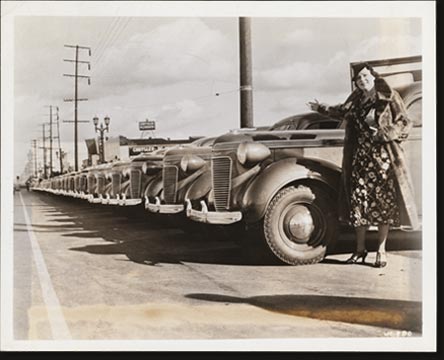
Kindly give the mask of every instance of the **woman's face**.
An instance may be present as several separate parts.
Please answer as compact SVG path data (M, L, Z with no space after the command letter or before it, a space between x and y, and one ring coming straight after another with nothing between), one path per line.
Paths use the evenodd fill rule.
M355 79L355 82L358 87L362 90L366 91L370 91L374 86L375 77L373 76L368 68L363 68L357 75Z

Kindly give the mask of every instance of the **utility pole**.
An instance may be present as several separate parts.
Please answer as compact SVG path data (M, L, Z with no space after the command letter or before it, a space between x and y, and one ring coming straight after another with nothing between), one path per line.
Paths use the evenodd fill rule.
M46 166L47 168L46 161L46 137L45 128L45 124L42 124L43 130L43 136L42 140L43 142L43 146L41 147L43 150L43 173L45 180L47 177L47 171Z
M34 174L37 178L37 141L38 140L34 139L32 141L33 146L33 150L34 170Z
M60 108L56 107L56 111L57 111L56 115L57 127L57 136L58 142L59 156L60 170L60 174L64 173L63 172L63 155L61 147L60 133L59 120L59 109Z
M52 118L53 120L52 113L53 106L51 105L46 106L49 107L50 111L49 117L50 119L49 123L47 123L49 126L49 164L50 162L49 169L49 177L51 178L53 174L53 144L52 146L53 140L52 129L53 125Z
M251 45L251 23L250 18L241 17L239 20L239 35L240 57L240 89L241 125L240 123L241 128L249 128L254 127L253 122L253 118L252 77L252 68Z
M78 101L86 101L89 99L83 98L78 98L78 78L84 78L88 79L88 85L90 85L90 76L82 75L78 74L78 63L84 63L88 65L88 70L91 69L89 61L79 61L79 50L88 50L89 57L91 54L91 48L77 45L63 45L66 47L71 48L75 48L75 60L68 59L64 59L64 61L71 62L75 62L75 74L63 74L64 76L75 77L74 99L64 99L64 101L70 102L74 102L74 120L67 120L63 122L74 122L74 149L75 167L75 171L78 171L78 122L88 122L90 121L78 120Z

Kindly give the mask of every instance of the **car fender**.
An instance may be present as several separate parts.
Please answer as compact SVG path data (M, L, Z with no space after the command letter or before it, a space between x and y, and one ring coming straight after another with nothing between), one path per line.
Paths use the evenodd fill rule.
M159 174L158 174L150 181L145 190L145 196L152 197L158 196L163 188L162 173L161 171Z
M304 159L304 164L298 163L299 159L293 158L288 158L272 163L267 167L256 177L251 182L242 196L240 204L246 223L252 223L256 222L264 216L269 203L277 193L279 191L290 184L303 180L316 181L327 187L332 191L336 191L340 174L339 169L332 164L322 162L323 167L320 167L318 162Z
M209 168L202 174L193 182L190 185L186 190L184 199L195 200L201 199L209 193L212 187L212 177L211 168L207 167Z

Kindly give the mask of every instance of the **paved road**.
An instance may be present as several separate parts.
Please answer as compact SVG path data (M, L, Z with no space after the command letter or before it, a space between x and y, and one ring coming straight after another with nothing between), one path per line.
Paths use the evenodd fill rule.
M237 238L222 236L219 232L184 233L177 219L158 218L138 209L116 208L39 193L22 191L14 196L14 335L16 339L46 340L55 339L132 339L214 339L355 337L418 336L421 332L421 256L419 234L393 234L389 240L388 267L381 269L372 268L374 253L369 254L367 265L343 265L349 254L352 236L345 234L340 237L340 248L319 264L295 267L264 262L255 255L255 251L240 246ZM374 250L375 240L372 236L369 247Z

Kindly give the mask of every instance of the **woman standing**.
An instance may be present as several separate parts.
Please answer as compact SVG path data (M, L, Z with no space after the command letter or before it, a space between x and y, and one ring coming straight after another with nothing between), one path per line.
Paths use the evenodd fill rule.
M342 105L332 106L321 104L317 101L308 103L311 109L330 116L344 119L346 123L342 169L342 179L340 193L340 214L356 229L356 250L346 262L352 264L360 260L364 263L368 253L365 244L366 231L370 225L378 226L378 248L374 265L379 268L387 265L386 242L390 226L406 225L415 228L419 227L410 178L400 143L406 139L412 124L407 116L404 104L399 94L388 85L386 81L377 74L368 63L359 63L354 69L354 82L357 87Z

